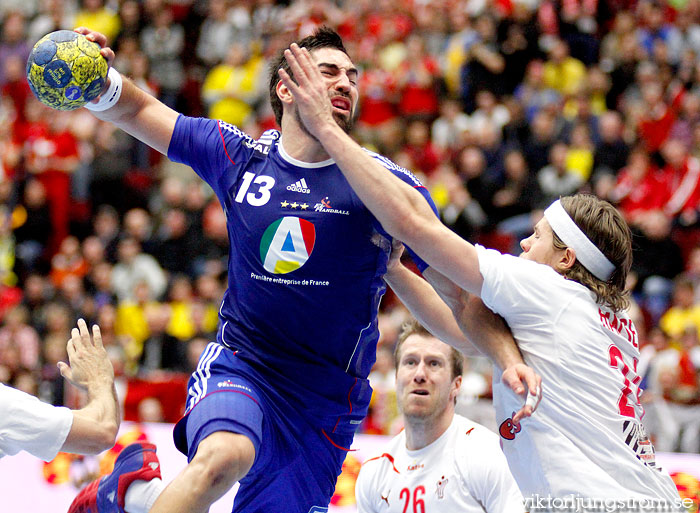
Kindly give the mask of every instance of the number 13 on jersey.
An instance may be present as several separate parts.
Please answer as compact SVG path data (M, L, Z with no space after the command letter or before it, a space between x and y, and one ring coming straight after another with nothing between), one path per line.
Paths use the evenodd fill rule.
M252 206L264 206L270 199L271 195L270 191L275 184L275 179L269 176L264 175L260 175L256 177L254 173L249 172L245 172L243 176L243 180L241 185L235 198L235 202L239 203L243 203L244 199ZM251 185L254 186L250 192Z

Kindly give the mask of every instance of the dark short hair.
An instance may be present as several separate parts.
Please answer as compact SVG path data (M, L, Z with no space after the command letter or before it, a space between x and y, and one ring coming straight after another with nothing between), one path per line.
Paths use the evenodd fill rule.
M394 364L396 369L398 369L401 357L400 353L402 345L409 336L414 335L429 337L435 337L428 330L415 319L411 319L403 324L394 352ZM450 352L449 359L451 363L452 378L453 380L457 377L463 375L463 354L450 345Z
M339 34L331 28L324 26L316 30L313 34L302 39L296 42L300 47L306 48L310 51L321 48L334 48L348 55L348 53ZM281 68L291 75L290 69L282 50L270 66L269 92L271 105L277 124L281 126L283 110L282 101L277 97L276 88L279 81L278 70Z

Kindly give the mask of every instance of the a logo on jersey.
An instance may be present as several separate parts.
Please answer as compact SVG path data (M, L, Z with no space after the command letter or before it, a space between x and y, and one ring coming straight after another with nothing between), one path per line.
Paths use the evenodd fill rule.
M251 393L252 393L252 391L249 387L232 382L230 379L226 379L228 380L221 381L217 383L217 387L222 388L236 388L245 390Z
M623 435L625 438L625 442L635 453L636 457L648 466L653 468L656 467L655 452L654 448L642 424L636 421L626 420L623 424Z
M309 511L308 513L326 513L328 512L328 508L327 507L313 506Z
M260 257L265 271L276 274L285 274L297 270L306 263L313 250L315 242L315 226L307 220L289 216L277 220L268 227L263 234L260 246Z
M440 500L444 499L444 490L449 480L447 477L443 476L438 480L436 487L436 491L435 492L437 496L438 500Z
M319 203L314 204L314 210L318 212L324 212L340 214L345 215L350 215L350 212L346 210L341 210L332 208L330 200L326 195Z
M288 185L286 189L293 192L297 192L305 194L310 194L311 192L306 183L304 178L295 182L294 184Z
M508 418L500 425L499 429L499 433L501 437L507 440L513 440L519 431L520 433L521 428L520 424L517 425L513 423L512 418Z

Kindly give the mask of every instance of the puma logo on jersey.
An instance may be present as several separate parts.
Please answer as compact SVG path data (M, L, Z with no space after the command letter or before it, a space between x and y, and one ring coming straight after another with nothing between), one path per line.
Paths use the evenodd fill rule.
M293 192L297 192L305 194L310 194L311 192L306 183L304 178L295 182L294 184L288 185L286 189Z

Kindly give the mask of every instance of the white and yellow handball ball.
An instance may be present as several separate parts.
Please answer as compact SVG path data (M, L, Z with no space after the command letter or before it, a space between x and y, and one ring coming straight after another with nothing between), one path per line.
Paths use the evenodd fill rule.
M83 35L69 30L60 30L48 34L40 39L34 46L27 61L26 73L30 88L39 101L45 105L58 110L72 110L83 106L98 97L106 81L108 66L106 59L100 54L100 47L97 43L90 41Z

